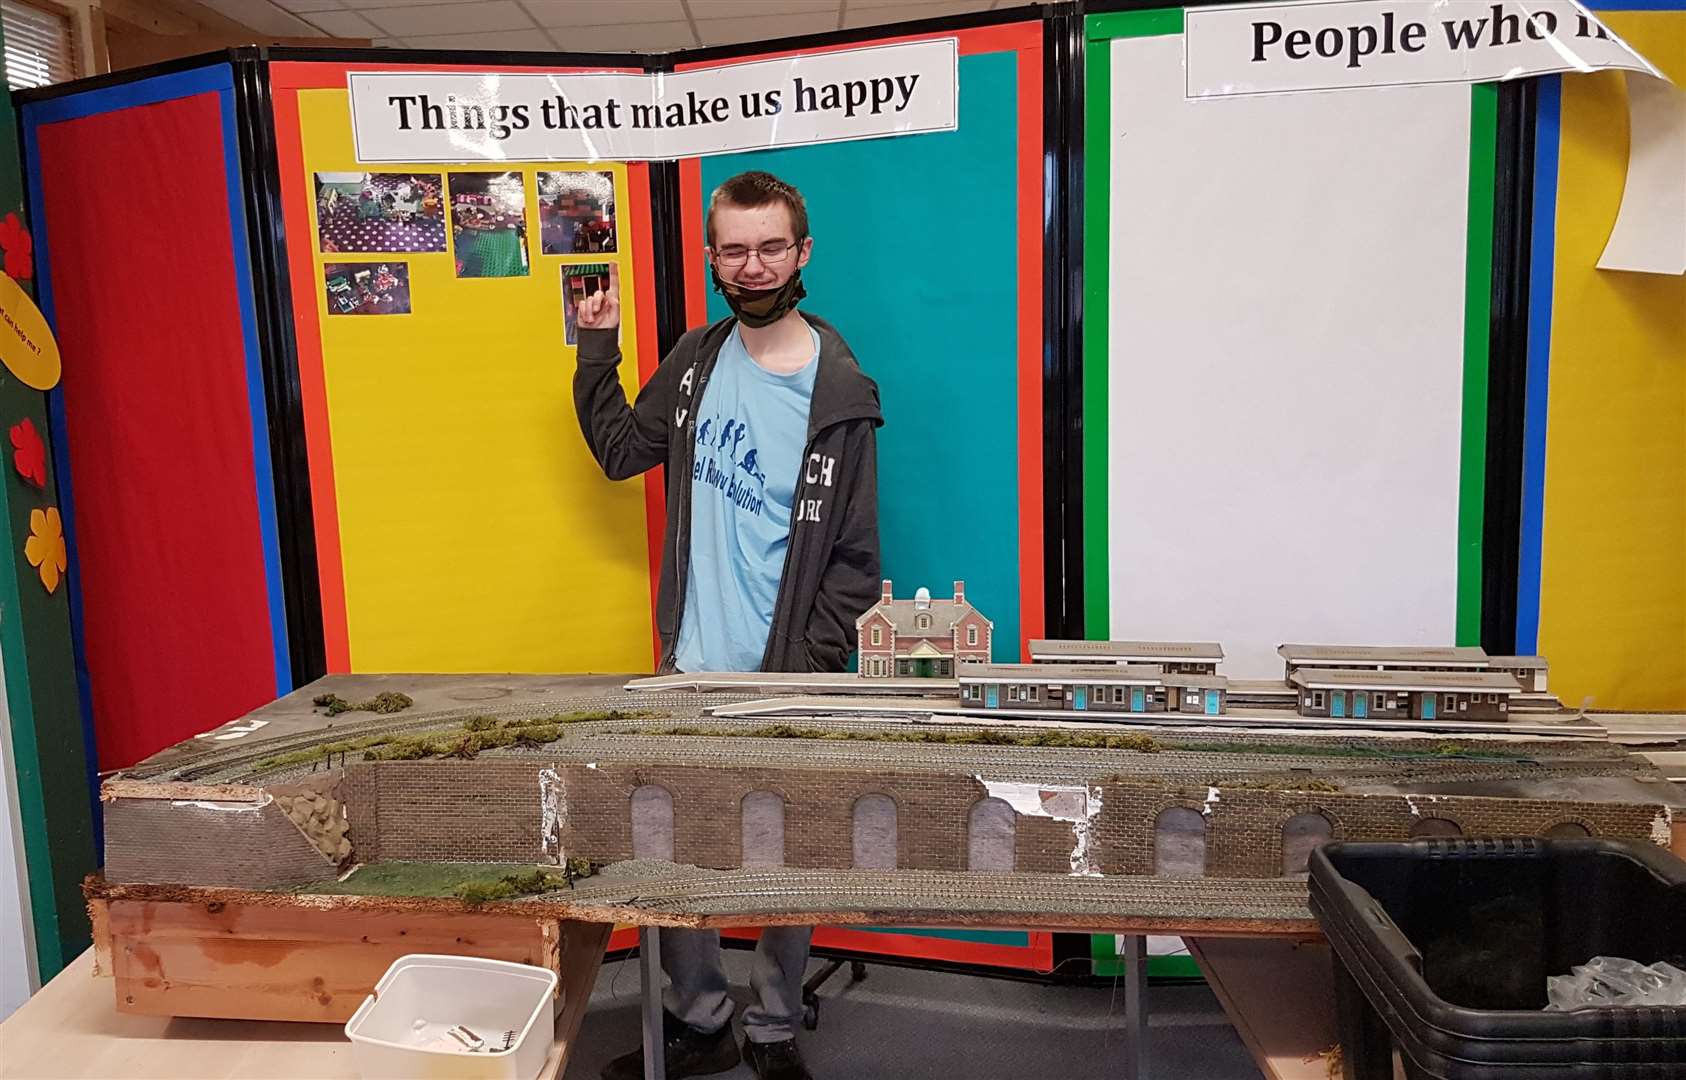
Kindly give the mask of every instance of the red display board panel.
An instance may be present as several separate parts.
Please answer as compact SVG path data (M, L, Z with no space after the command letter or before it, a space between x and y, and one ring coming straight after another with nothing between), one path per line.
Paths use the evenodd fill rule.
M49 256L44 267L64 366L61 389L74 509L74 541L82 602L82 631L101 769L117 769L274 699L279 689L255 467L240 275L236 261L222 95L213 91L40 124L34 133L37 227Z

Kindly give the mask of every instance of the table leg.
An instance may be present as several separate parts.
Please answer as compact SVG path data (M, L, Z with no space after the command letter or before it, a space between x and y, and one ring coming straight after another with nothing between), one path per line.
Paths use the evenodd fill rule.
M666 1080L663 1031L660 938L659 928L639 927L639 944L642 997L644 1072L645 1080Z
M1125 966L1124 984L1125 1002L1125 1026L1122 1067L1119 1074L1123 1080L1145 1080L1147 1057L1147 992L1145 938L1141 935L1125 935L1123 939Z

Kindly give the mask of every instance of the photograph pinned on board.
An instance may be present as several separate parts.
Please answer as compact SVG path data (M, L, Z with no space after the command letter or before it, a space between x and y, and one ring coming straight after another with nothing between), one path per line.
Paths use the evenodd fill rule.
M440 174L341 172L317 172L315 181L320 249L326 253L422 253L446 251L443 182Z
M329 315L399 315L411 313L410 283L407 264L400 262L327 264L323 273Z
M590 263L586 264L565 264L561 267L565 333L565 342L570 345L577 345L577 315L580 304L588 297L599 291L606 291L609 286L609 263Z
M616 252L615 194L613 173L605 171L579 171L575 172L540 172L537 176L542 253L547 255L609 253Z
M517 172L451 172L448 178L457 277L525 277L529 272L525 210L524 176Z

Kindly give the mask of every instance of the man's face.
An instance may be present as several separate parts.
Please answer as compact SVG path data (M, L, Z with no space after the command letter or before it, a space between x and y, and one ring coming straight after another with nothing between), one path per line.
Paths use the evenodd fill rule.
M797 245L788 207L780 201L765 206L749 208L723 203L716 208L713 219L714 245L710 250L710 256L720 276L729 283L753 290L773 289L783 285L799 269L807 265L811 254L812 237L803 238ZM779 242L795 245L780 258L766 259L761 254L762 247Z

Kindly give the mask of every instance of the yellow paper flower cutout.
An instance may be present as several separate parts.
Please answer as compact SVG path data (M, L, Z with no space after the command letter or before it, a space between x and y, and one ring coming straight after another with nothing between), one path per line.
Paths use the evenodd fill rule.
M38 509L31 510L30 521L31 535L26 539L24 551L29 564L39 568L41 581L49 593L54 593L67 567L67 552L60 514L56 507L48 507L45 511Z

